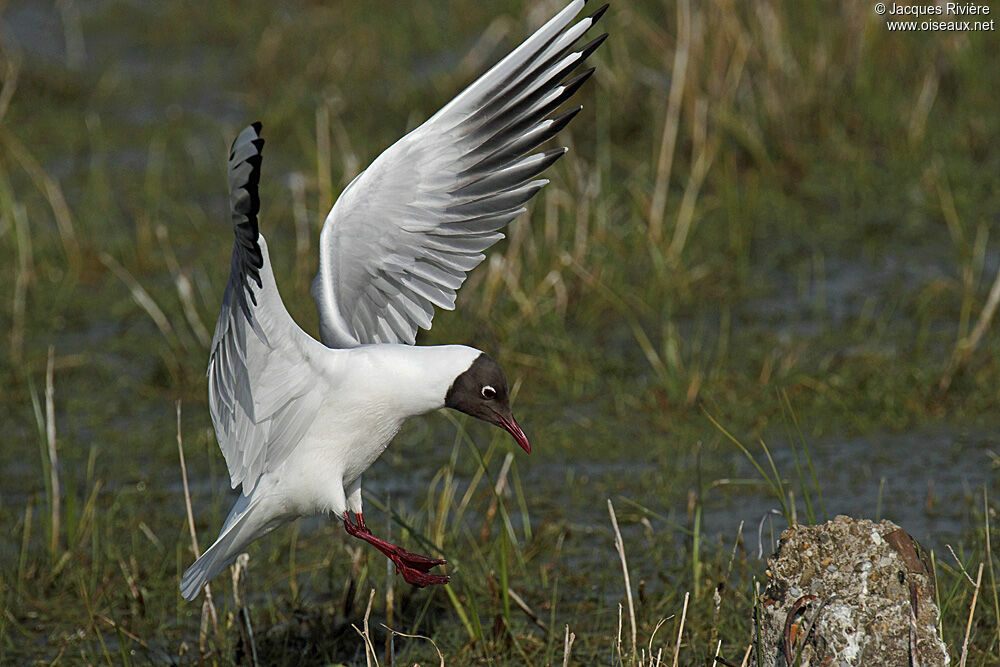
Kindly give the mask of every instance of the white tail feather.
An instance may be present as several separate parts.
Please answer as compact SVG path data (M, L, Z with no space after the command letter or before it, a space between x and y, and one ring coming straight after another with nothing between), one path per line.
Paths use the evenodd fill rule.
M266 511L262 513L260 500L252 500L245 496L241 496L231 511L218 538L185 572L179 584L183 599L192 600L197 596L205 584L227 567L250 543L282 524L283 520L268 516Z

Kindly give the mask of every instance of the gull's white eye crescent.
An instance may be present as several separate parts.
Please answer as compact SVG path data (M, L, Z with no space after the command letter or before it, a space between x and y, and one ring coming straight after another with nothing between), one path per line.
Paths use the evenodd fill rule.
M491 385L486 385L481 388L481 393L484 399L491 400L496 398L497 392Z

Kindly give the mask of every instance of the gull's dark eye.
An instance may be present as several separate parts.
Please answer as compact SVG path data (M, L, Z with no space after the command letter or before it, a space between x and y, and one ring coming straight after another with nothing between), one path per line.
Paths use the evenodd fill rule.
M491 400L496 398L497 394L496 390L490 385L484 385L481 390L481 394L484 399Z

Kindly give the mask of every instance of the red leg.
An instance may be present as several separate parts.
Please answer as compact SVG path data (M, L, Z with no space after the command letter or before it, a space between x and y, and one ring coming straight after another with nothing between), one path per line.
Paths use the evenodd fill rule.
M365 524L362 514L355 514L357 523L356 525L350 521L349 514L345 513L344 518L344 526L349 535L364 540L379 550L393 562L397 570L408 583L420 587L435 584L447 584L450 578L446 575L428 574L429 570L436 566L446 564L445 560L432 558L413 553L398 546L374 536Z

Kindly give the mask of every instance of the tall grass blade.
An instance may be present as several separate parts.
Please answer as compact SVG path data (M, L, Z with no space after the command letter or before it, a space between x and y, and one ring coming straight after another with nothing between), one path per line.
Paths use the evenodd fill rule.
M981 562L978 569L977 577L974 584L974 589L973 598L970 607L968 619L966 626L965 635L963 643L959 667L965 667L968 656L968 648L970 635L976 606L980 590L984 565Z
M200 556L200 552L193 515L183 443L181 424L182 408L181 402L179 399L176 403L176 439L181 470L187 522L188 526L192 552L196 560ZM211 591L210 585L207 581L203 588L204 597L200 643L201 650L203 656L206 650L205 641L205 631L206 623L210 620L218 642L222 646L222 637L218 623L218 617Z
M690 0L680 0L676 3L677 17L677 43L674 54L669 96L666 108L654 183L648 218L649 236L653 246L658 245L661 238L669 183L675 154L682 100L687 78L688 63L691 44L691 15Z
M49 345L46 372L45 403L45 429L48 455L51 496L50 509L51 513L50 524L50 555L54 558L58 550L61 532L61 497L58 452L56 440L56 434L54 400L54 347Z
M675 646L672 663L673 667L677 667L679 662L680 650L687 614L690 593L686 591L685 595L682 613L678 628L677 640Z
M805 456L808 468L812 477L813 486L819 501L822 518L824 522L829 520L823 497L822 490L814 464L800 424L796 413L792 407L786 391L782 390L782 394L785 406L797 433L800 446ZM813 523L817 523L815 518L811 516L810 521ZM802 485L804 492L806 488L802 479Z
M631 634L631 655L634 657L637 653L637 631L635 611L629 574L628 565L625 553L623 540L618 525L617 519L611 499L607 498L607 505L613 528L615 539L614 544L620 558L628 608Z
M993 634L993 641L997 641L997 633L1000 632L1000 595L998 595L997 583L992 553L990 522L990 509L988 501L988 491L985 485L983 489L984 527L984 537L986 552L986 558L990 579L990 588L993 595L993 599L996 625Z
M476 641L482 639L481 629L478 633L474 628L464 607L455 592L454 587L450 585L443 587L462 625L465 629L468 636L471 641Z
M80 268L80 248L76 235L69 207L59 184L45 171L37 160L14 135L0 127L0 142L21 166L45 197L51 207L67 262L74 273Z
M790 520L791 514L782 483L765 444L761 442L775 475L773 479L763 468L752 453L734 436L713 417L703 406L702 411L716 428L741 451L758 472L767 484L781 505L783 513Z
M17 204L11 207L11 215L15 228L17 244L17 260L11 318L10 341L10 349L11 361L16 365L23 363L23 352L25 333L25 318L28 289L32 279L34 263L30 228L26 211L23 205ZM0 186L4 195L9 194L9 190L6 186L6 181L0 177Z

